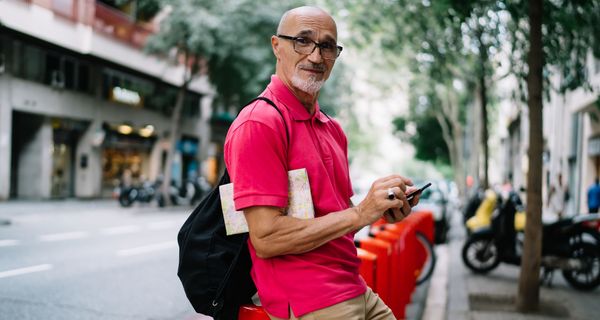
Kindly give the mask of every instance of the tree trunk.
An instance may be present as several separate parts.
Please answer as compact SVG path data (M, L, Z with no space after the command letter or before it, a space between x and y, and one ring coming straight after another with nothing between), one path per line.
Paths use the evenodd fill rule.
M529 72L527 80L528 88L528 100L530 127L530 137L528 154L529 160L529 166L527 178L527 222L525 230L525 239L519 284L519 288L517 300L517 309L521 312L531 312L539 309L539 279L542 236L541 217L542 201L541 197L542 177L543 122L542 111L543 106L542 95L542 71L544 58L542 48L542 0L529 0L530 45L528 59Z
M488 175L489 157L488 139L487 92L487 88L485 80L486 73L485 68L488 59L487 48L482 41L482 31L478 31L479 49L479 59L480 63L478 84L481 107L481 145L483 152L483 176L481 180L481 186L485 189L487 189L489 185Z
M171 119L171 129L169 135L168 151L164 171L165 173L162 188L162 192L165 206L172 205L169 192L172 177L172 166L176 150L176 145L179 138L181 129L180 127L182 111L189 81L185 80L183 85L180 88L176 100Z
M435 112L436 119L442 129L442 136L448 148L449 152L450 163L453 169L453 175L459 191L459 196L462 198L466 196L466 177L463 165L463 129L459 119L459 107L454 95L449 84L436 90L441 102L441 112Z

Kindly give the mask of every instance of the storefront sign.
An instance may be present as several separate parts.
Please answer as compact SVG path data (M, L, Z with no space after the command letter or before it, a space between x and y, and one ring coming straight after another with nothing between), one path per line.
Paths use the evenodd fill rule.
M596 137L591 137L588 141L588 155L591 156L600 156L600 136L594 136Z
M112 90L112 99L115 101L120 102L126 104L137 106L141 103L141 98L138 92L133 91L126 89L118 87L114 87Z

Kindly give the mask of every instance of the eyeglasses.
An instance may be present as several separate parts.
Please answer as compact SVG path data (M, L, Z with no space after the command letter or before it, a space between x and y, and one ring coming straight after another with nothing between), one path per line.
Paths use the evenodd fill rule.
M320 50L320 53L323 59L330 60L335 60L339 56L343 49L343 47L336 45L336 43L330 41L326 42L319 43L311 39L303 37L296 37L285 35L278 34L277 37L288 40L292 40L294 49L298 54L308 55L312 54L317 46Z

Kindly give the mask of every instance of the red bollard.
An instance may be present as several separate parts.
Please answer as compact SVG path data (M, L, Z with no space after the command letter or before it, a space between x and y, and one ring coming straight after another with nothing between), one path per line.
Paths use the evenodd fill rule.
M435 223L433 217L433 213L430 211L417 211L412 213L405 219L412 223L416 224L416 230L424 234L430 242L430 243L434 243L434 239Z
M372 290L377 293L388 306L391 302L390 289L390 268L392 249L392 245L385 241L368 237L357 241L357 246L374 254L377 255L375 275L375 286Z
M408 239L406 240L414 244L414 249L413 256L409 259L413 259L413 266L414 268L412 273L416 281L421 272L423 266L427 258L427 253L422 245L418 245L417 238L413 239ZM394 224L390 224L385 226L385 230L401 235L406 232L407 228L413 228L408 221L404 223L402 222ZM411 232L407 237L415 237L415 233Z
M357 248L357 255L361 260L361 264L359 268L359 272L365 281L368 286L376 292L377 289L376 284L376 265L377 255L361 248Z
M414 236L414 230L408 226L404 226L400 224L397 226L402 228L400 234L385 230L375 233L375 237L389 242L393 248L391 268L391 294L392 298L390 306L394 314L398 318L405 318L405 313L406 305L410 302L410 298L415 286L415 264L414 253L415 243L410 241L411 236L410 234L412 231Z
M238 320L270 320L269 316L268 315L264 310L262 306L250 305L241 305L239 311Z

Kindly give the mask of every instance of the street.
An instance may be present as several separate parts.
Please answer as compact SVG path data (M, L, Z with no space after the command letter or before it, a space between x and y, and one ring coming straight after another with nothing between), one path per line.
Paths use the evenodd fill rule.
M0 224L0 319L198 319L183 293L180 282L176 275L178 255L176 237L179 228L191 210L190 206L161 210L154 205L148 206L137 205L129 209L120 208L116 201L71 201L56 202L16 202L0 203L0 219L9 223Z

